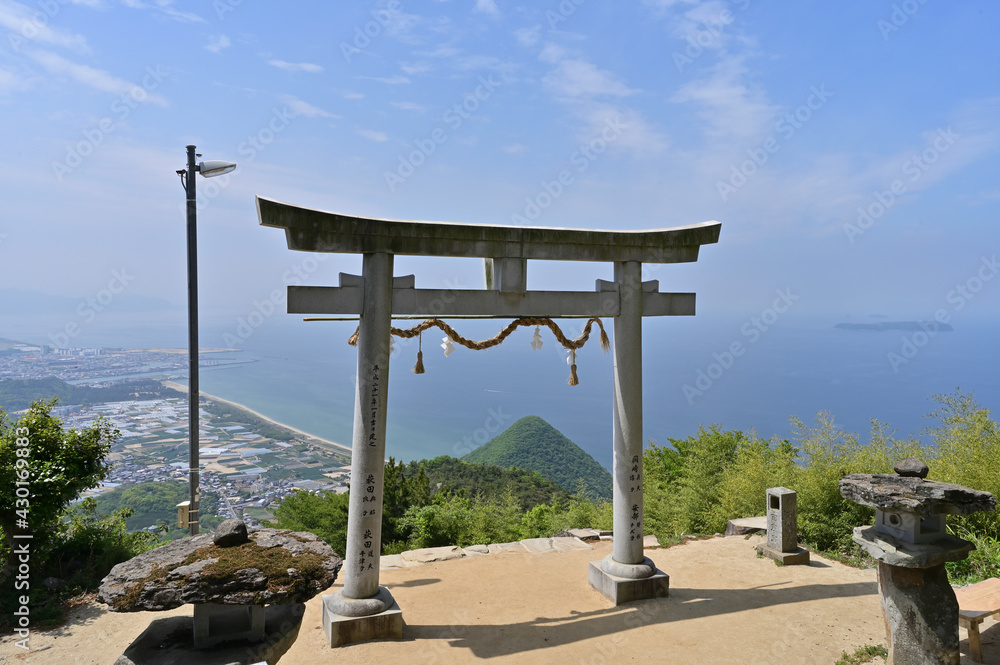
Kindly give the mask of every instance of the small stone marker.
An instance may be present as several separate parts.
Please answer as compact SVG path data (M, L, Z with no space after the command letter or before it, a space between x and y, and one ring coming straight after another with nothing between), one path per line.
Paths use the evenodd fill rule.
M797 495L795 491L782 487L767 489L767 542L756 546L759 553L780 562L784 565L809 564L809 551L798 546L797 533Z

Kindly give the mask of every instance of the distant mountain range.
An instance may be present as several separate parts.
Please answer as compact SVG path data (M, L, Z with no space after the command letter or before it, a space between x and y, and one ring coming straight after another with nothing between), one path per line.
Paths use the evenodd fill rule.
M953 331L953 327L946 323L941 323L937 321L902 321L892 322L884 321L886 322L868 323L840 323L833 326L838 329L869 331L888 331L892 330L909 331Z
M540 417L536 416L527 416L517 421L495 438L461 458L465 462L494 465L507 468L514 467L537 471L571 493L582 491L591 497L610 500L612 496L613 481L610 472L576 444Z

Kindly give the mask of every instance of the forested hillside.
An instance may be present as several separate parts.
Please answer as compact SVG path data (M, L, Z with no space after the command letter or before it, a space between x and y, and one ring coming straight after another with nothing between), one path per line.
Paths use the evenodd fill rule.
M612 478L609 472L581 448L544 420L537 416L527 416L517 421L497 437L463 457L462 461L525 469L537 471L572 493L582 492L592 498L610 499L612 495Z
M177 504L189 499L189 487L187 482L180 481L142 483L120 487L97 497L98 514L108 515L119 509L127 507L133 508L136 512L127 519L127 527L130 531L166 523L170 528L168 535L182 535L186 532L177 529ZM218 503L215 495L202 492L200 498L200 525L202 531L210 530L223 520L216 515Z
M518 468L503 468L499 466L466 462L449 456L441 456L433 459L410 462L402 471L406 477L416 477L422 468L428 480L431 494L456 494L471 498L477 495L498 496L510 491L520 504L529 509L537 505L557 501L569 501L569 492L537 471Z
M8 413L25 410L36 400L57 398L62 405L89 405L121 401L150 399L182 396L183 394L165 387L158 381L141 379L125 382L111 386L98 388L72 385L54 377L42 379L10 379L0 380L0 409Z

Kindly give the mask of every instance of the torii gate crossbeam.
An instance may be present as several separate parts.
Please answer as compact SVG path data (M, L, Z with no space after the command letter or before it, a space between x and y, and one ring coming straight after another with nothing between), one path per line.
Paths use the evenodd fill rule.
M359 316L358 362L347 544L342 591L324 597L323 624L331 645L401 636L402 614L386 587L379 587L379 571L390 328L393 315L511 318L535 316L571 318L614 317L613 499L614 541L612 555L590 565L590 583L616 603L666 595L670 578L643 555L642 428L642 385L641 322L643 316L694 315L695 294L659 293L657 281L641 282L642 263L696 262L701 244L717 243L722 224L713 221L682 227L644 231L607 231L424 222L362 218L305 208L257 197L260 224L284 229L289 250L363 254L362 276L341 275L339 287L288 286L288 313ZM479 257L485 259L486 289L450 291L415 288L414 276L392 277L393 259L396 254L449 257ZM595 292L526 291L527 259L611 262L614 266L614 281L598 280Z

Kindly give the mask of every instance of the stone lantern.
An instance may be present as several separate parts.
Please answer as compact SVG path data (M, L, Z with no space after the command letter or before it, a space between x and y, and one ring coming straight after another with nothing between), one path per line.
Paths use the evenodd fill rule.
M843 497L876 510L875 525L854 528L853 539L865 551L878 561L879 592L886 620L889 644L889 665L958 665L960 661L959 649L958 601L947 577L945 562L963 560L975 548L971 542L946 534L945 515L950 514L964 515L996 508L996 500L992 494L953 484L926 480L928 467L919 460L907 459L893 467L897 474L850 474L840 480L840 492Z

